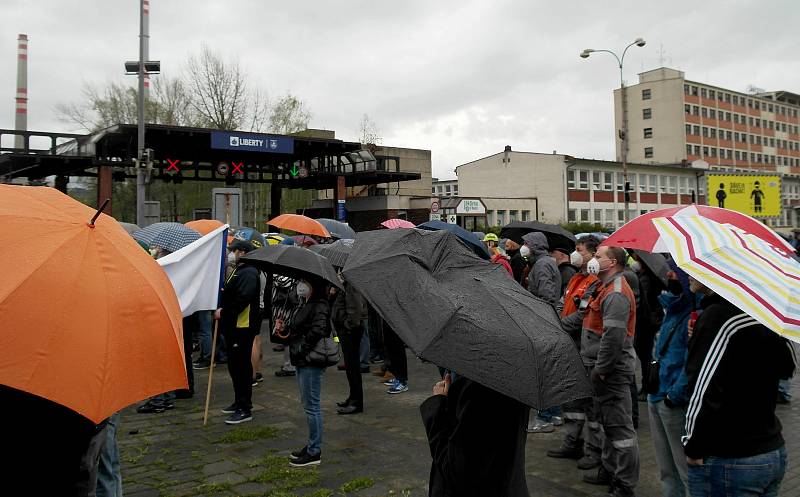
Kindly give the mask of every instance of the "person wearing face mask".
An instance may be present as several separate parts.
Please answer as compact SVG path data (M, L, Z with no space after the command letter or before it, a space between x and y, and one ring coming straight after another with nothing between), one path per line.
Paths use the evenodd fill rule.
M599 280L596 275L588 273L587 264L594 256L600 241L592 235L578 239L575 252L570 255L570 262L581 270L571 278L564 293L561 315L562 327L572 338L578 350L580 350L582 324L588 302L599 284ZM547 451L547 457L572 459L577 460L578 469L589 470L598 466L602 445L602 439L593 438L586 428L586 410L592 400L581 399L562 405L565 435L561 447Z
M505 243L505 248L506 254L509 259L509 264L511 267L515 281L521 282L522 280L523 273L527 265L527 263L520 251L523 241L521 237L519 238L508 238Z
M219 330L223 334L227 348L229 374L233 383L235 400L229 407L224 408L221 412L231 415L225 420L226 424L238 424L252 420L252 385L253 379L252 352L254 339L260 330L261 321L260 314L261 283L259 273L255 267L239 260L241 257L252 250L252 244L236 239L229 247L229 266L233 267L226 279L220 305L215 314L215 318L219 320Z
M555 247L549 254L555 259L561 279L561 287L559 291L559 297L563 296L570 281L578 272L582 264L581 263L573 264L571 259L571 255L568 248L561 247Z
M322 380L325 370L325 366L315 364L309 360L308 355L320 339L330 336L331 330L330 320L331 314L326 285L321 279L308 277L299 280L296 286L296 292L300 302L300 307L289 324L285 323L283 319L277 319L275 323L275 332L288 337L291 363L295 366L301 400L306 415L309 433L307 444L301 449L292 453L290 457L290 465L300 467L320 464L323 434L323 419L320 404L321 400Z
M688 275L677 267L671 259L668 263L672 269L668 275L667 290L663 291L659 297L660 303L666 312L657 335L651 366L659 369L657 390L649 392L647 399L651 434L659 470L659 476L663 497L685 497L687 493L687 466L681 441L683 433L688 401L687 377L685 371L688 336L687 330L691 312L695 308L697 300L689 289Z
M596 473L584 475L583 480L589 484L608 485L613 497L633 497L639 474L639 459L638 442L632 419L632 403L630 386L635 370L636 359L633 347L636 317L635 297L623 274L627 258L625 250L619 247L602 246L587 264L588 273L597 275L601 283L593 297L588 302L582 325L581 353L584 363L590 370L590 376L595 392L592 406L587 412L588 431L592 433L592 438L599 439L601 428L604 434L600 464Z

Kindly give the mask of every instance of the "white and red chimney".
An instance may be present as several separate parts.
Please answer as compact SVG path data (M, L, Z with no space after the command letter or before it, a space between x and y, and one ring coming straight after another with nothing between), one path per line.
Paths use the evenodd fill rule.
M28 91L27 78L28 38L26 34L18 34L18 40L17 63L17 84L15 100L15 130L27 130ZM15 136L15 148L24 148L24 138L21 136Z

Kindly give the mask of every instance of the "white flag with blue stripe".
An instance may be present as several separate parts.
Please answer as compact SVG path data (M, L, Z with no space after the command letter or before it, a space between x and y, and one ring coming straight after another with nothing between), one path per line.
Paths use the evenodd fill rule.
M183 317L188 316L198 311L205 310L216 310L219 304L220 287L222 287L226 258L227 233L228 225L224 225L211 232L181 249L157 260L166 273L172 284L179 301Z

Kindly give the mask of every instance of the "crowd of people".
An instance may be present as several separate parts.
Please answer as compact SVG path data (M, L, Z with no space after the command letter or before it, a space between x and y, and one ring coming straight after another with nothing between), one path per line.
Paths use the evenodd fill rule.
M789 401L788 383L795 366L791 345L666 259L669 269L664 281L637 252L603 245L593 235L578 239L573 252L553 243L544 233L534 231L505 239L491 233L482 238L493 263L502 267L521 287L557 308L563 330L572 338L593 389L594 397L536 410L452 371L440 370L443 377L420 408L433 459L430 484L431 496L528 496L524 457L528 434L564 432L561 447L547 451L549 457L575 461L585 482L608 488L608 496L635 496L642 456L637 435L640 414L648 416L663 497L734 495L777 496L786 466L786 452L774 406ZM263 272L241 257L253 250L252 243L236 240L228 246L228 261L220 308L215 311L200 311L183 320L189 390L165 393L149 399L136 409L141 414L162 413L173 408L175 399L194 397L193 369L203 370L213 362L227 365L234 392L233 402L222 410L227 424L235 425L253 420L253 390L262 380L262 329L267 330L274 350L284 353L284 364L275 374L277 378L297 377L300 402L309 426L306 445L290 454L289 464L300 467L321 464L323 447L322 386L328 365L311 354L320 340L337 335L350 394L336 404L339 416L365 413L362 377L372 363L393 396L409 389L406 347L402 340L336 268L342 284L339 288L311 274L293 278ZM114 429L119 419L117 414L92 433L92 437L107 437L96 460L97 495L121 495L121 478ZM219 335L216 344L212 339L213 320L218 321ZM156 246L153 255L157 258L168 253ZM198 357L192 362L193 345ZM292 237L280 243L294 244Z

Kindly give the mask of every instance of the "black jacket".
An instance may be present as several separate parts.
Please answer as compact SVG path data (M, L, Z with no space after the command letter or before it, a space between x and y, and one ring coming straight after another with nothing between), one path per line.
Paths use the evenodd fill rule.
M701 300L702 313L696 322L693 335L689 342L686 368L691 399L686 418L686 434L683 439L686 456L697 459L713 456L728 458L750 457L772 451L784 445L780 423L775 415L776 397L779 379L790 377L795 369L793 352L788 341L767 328L715 293Z
M366 303L362 295L351 285L346 281L344 285L344 290L338 290L335 298L332 304L331 313L334 325L338 334L350 332L362 332L361 322L367 317Z
M291 323L286 326L289 333L290 360L292 365L299 367L313 366L306 359L307 355L320 339L330 336L330 304L323 298L312 300L302 305L294 316Z
M259 271L254 267L246 264L239 264L227 279L222 293L220 331L224 333L236 332L245 329L254 335L259 333L261 324L260 309L260 303L261 295Z
M461 376L452 383L447 396L438 395L428 398L420 407L433 459L429 487L429 497L528 497L525 470L525 448L527 437L526 429L530 409L518 401L497 392Z

